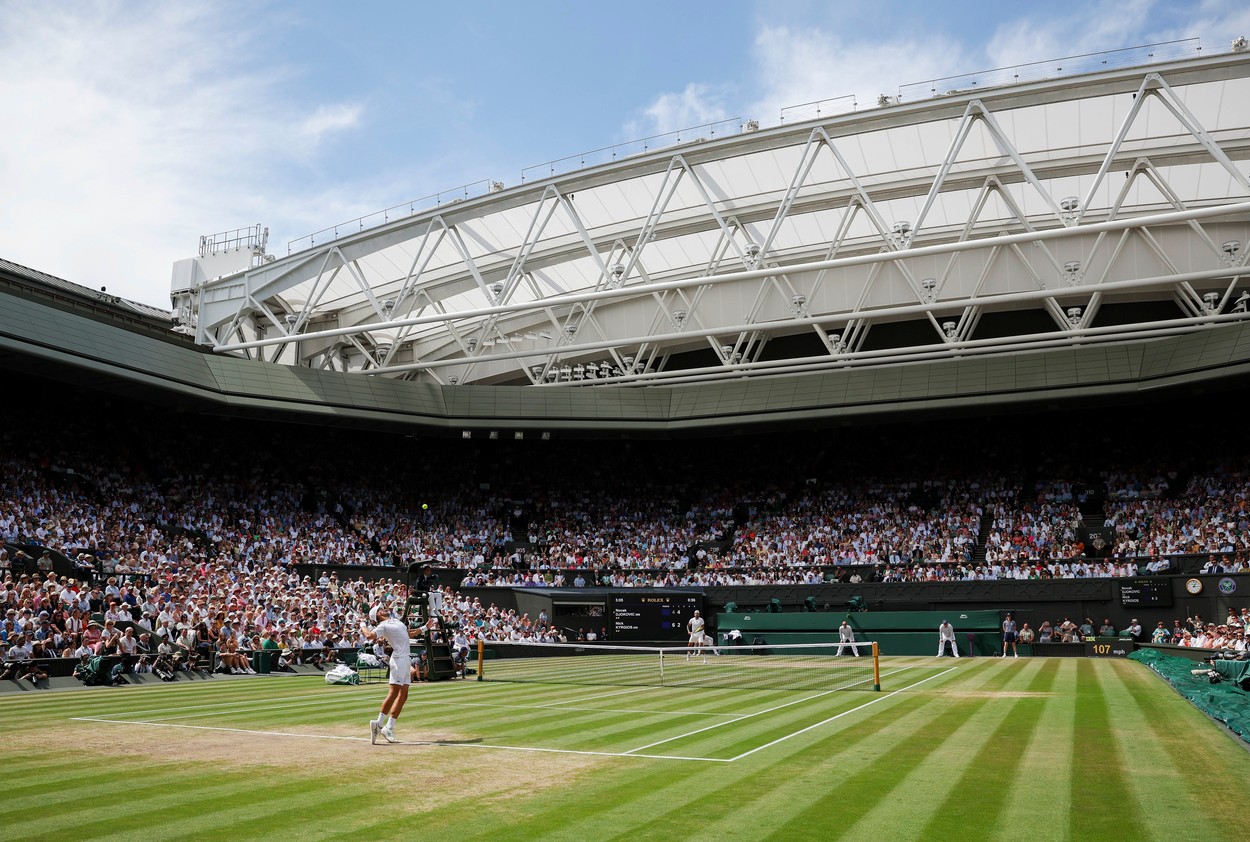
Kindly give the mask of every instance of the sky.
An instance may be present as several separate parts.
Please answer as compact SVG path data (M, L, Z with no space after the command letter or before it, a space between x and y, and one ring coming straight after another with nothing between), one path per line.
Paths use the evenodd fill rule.
M626 4L512 0L508 2L141 2L0 0L0 258L150 305L168 307L172 263L196 255L200 236L261 223L270 229L269 252L284 257L292 239L393 206L488 179L515 187L525 168L581 152L715 121L752 119L775 126L788 106L853 94L862 105L911 82L1047 59L1195 36L1206 51L1224 51L1235 36L1250 35L1250 3L1240 0L1000 3L883 1L874 2L639 0Z

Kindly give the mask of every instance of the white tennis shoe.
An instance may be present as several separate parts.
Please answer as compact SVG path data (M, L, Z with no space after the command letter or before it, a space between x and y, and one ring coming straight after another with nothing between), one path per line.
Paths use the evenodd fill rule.
M398 741L393 730L389 728L382 728L380 732L384 739L389 743L397 743Z
M380 730L380 726L376 719L371 719L370 724L371 744L376 745Z

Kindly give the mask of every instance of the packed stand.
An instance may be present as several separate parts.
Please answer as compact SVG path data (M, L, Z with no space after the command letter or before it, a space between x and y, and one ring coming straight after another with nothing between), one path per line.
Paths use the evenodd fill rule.
M401 598L398 580L306 582L292 565L373 565L401 569L418 560L467 571L464 593L484 584L541 587L642 587L990 580L1128 576L1177 552L1214 553L1207 572L1244 572L1250 549L1250 470L1221 447L1227 464L1206 458L1180 434L1152 448L1146 461L1130 431L1103 438L1074 436L1060 454L1025 465L1018 437L1002 435L994 419L931 431L943 446L902 448L914 431L866 429L840 437L823 432L690 442L427 442L402 436L287 427L275 438L272 426L237 420L206 427L196 418L116 405L50 425L43 413L15 413L0 436L0 466L7 484L0 500L0 538L16 546L46 548L73 561L74 574L53 576L51 553L0 550L4 617L0 639L21 661L118 653L157 657L163 644L206 662L210 654L240 670L250 669L237 653L273 648L323 660L360 643L355 629L371 601ZM556 636L550 624L475 605L460 610L473 634ZM1114 535L1105 552L1093 553L1079 541L1083 507L1098 495L1104 500L1105 525Z

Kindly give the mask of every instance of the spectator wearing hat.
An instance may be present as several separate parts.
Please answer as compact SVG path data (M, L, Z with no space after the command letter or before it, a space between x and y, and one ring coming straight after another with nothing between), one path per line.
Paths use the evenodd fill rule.
M29 638L24 634L18 634L13 641L13 645L6 651L4 660L7 662L17 662L27 660L31 655L33 651L33 645Z

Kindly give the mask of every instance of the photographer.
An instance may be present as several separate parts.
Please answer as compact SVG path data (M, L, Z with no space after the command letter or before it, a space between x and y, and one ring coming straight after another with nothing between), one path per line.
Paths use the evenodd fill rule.
M85 653L80 656L79 663L76 664L72 672L72 676L85 684L89 685L95 682L99 675L91 663L93 655Z
M158 654L153 662L151 666L151 672L162 680L167 682L176 680L177 665L172 656L167 654Z

